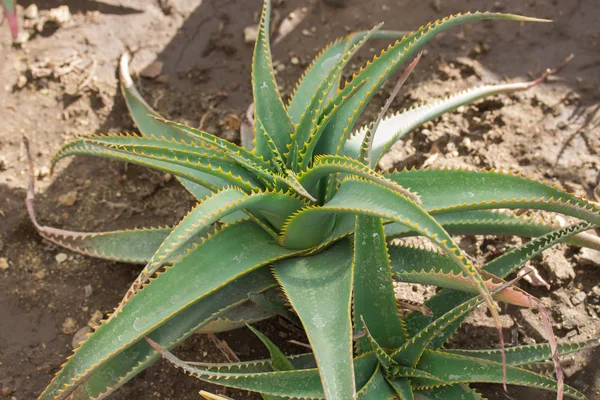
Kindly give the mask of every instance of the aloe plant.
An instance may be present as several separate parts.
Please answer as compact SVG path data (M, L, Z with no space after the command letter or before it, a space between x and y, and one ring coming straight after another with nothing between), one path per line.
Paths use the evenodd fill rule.
M381 398L381 394L411 398L413 392L434 398L451 398L459 393L478 398L466 385L473 381L507 382L563 391L560 383L516 367L525 359L528 364L547 360L553 354L593 344L558 346L552 341L536 350L529 348L508 349L488 352L454 353L438 350L468 312L485 302L499 326L497 300L520 306L542 308L538 300L503 280L527 259L558 241L600 249L599 238L584 232L600 224L600 210L588 201L512 172L422 169L383 173L375 168L380 158L395 141L419 125L463 104L498 93L527 89L543 80L483 87L385 117L390 101L374 123L353 132L357 120L373 96L404 62L413 60L394 89L396 93L418 61L418 49L437 34L458 25L486 19L533 21L537 19L508 14L489 13L459 14L425 26L404 38L391 31L374 30L352 34L327 46L305 72L286 106L283 102L273 72L268 34L270 2L265 0L252 65L254 104L254 142L241 147L199 130L164 119L141 98L128 71L128 55L123 56L120 67L122 93L141 135L96 135L76 140L59 150L52 163L73 155L95 155L142 165L174 174L199 202L176 226L95 233L72 232L40 225L34 217L32 180L27 205L34 225L43 237L82 254L145 265L118 307L71 356L39 398L44 399L104 398L136 375L196 331L217 333L278 314L302 324L314 353L286 358L269 344L274 361L194 369L174 360L203 379L274 396L338 399ZM480 269L473 265L453 241L451 234L491 234L536 237L531 243ZM394 281L428 283L446 288L424 306L434 317L400 313L394 294ZM351 57L370 39L398 39L340 88L341 74ZM512 208L546 210L584 220L579 224L556 231L552 224L495 211ZM390 238L422 235L436 245L440 253L389 244ZM285 303L268 294L273 290L285 293ZM566 394L580 396L576 390L566 387Z

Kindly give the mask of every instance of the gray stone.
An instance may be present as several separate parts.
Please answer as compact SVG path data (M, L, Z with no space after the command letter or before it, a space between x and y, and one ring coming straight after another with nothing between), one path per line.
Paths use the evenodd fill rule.
M554 250L549 250L543 254L543 259L542 264L543 266L551 276L555 280L559 281L559 282L570 281L575 277L575 272L572 266L566 259L562 253L562 251Z
M581 304L585 300L587 296L585 292L578 292L572 296L571 299L571 303L576 306L577 305Z
M84 326L75 333L72 339L72 348L75 349L79 347L81 343L88 339L88 335L94 331L88 326Z

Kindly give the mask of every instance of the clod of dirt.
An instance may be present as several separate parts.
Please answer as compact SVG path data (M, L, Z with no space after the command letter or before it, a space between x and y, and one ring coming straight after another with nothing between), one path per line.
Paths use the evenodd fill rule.
M64 5L50 10L48 16L48 21L55 23L59 26L63 26L71 20L71 15L69 7L66 5Z
M93 293L93 289L90 283L84 287L84 294L85 298L89 298L92 294Z
M282 21L278 29L277 35L274 41L274 44L277 44L293 31L305 18L309 10L305 7L303 7L294 10Z
M244 28L244 39L245 43L249 44L253 44L256 40L258 35L258 25L252 25Z
M81 343L87 340L89 334L93 332L93 329L88 326L84 326L84 327L78 330L77 331L74 335L71 344L73 349L75 349L79 347Z
M595 250L587 248L583 248L580 253L578 259L579 262L583 264L595 264L596 266L600 266L600 251Z
M87 324L90 328L95 328L95 327L100 325L100 321L101 321L104 315L100 310L96 310L92 314L90 319Z
M58 253L55 257L57 264L60 264L66 261L68 257L67 254L63 253Z
M575 271L569 262L565 258L561 251L554 249L550 249L543 254L542 259L542 265L551 276L555 280L559 282L571 281L575 276Z
M3 257L1 257L0 260L0 271L4 271L8 269L9 267L8 261L7 258Z
M576 294L571 297L571 303L576 306L584 302L587 297L586 293L584 292L577 292Z
M154 79L160 76L162 72L163 68L163 63L160 61L155 61L150 64L140 71L140 76L144 78L150 79Z
M31 34L27 31L23 30L21 32L20 30L16 38L13 43L17 45L22 45L27 42L31 38Z
M64 334L70 335L73 334L78 331L77 330L77 326L78 328L77 322L74 318L70 317L69 317L63 322L61 330Z
M58 201L61 205L69 207L74 205L76 203L77 199L77 191L71 191L67 193L58 197Z
M42 179L48 176L49 176L50 172L49 168L47 167L41 167L36 175L38 179Z
M25 9L23 14L26 19L37 19L39 15L39 10L37 5L33 3L32 3Z

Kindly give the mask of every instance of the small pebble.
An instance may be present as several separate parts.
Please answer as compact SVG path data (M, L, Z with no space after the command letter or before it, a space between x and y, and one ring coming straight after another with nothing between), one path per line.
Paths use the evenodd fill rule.
M77 191L71 191L67 193L58 197L58 201L61 205L69 207L74 205L76 203L77 199Z
M9 267L8 261L7 258L3 257L1 257L0 260L0 271L4 271L8 269Z
M100 310L96 310L92 314L90 319L87 324L89 327L93 328L100 325L100 321L101 321L104 315Z
M26 85L28 81L25 75L19 75L17 79L16 86L18 89L22 89Z
M587 296L585 292L579 292L577 293L571 297L571 301L574 306L581 304L585 300Z
M63 253L58 253L57 255L56 253L55 259L58 265L66 261L68 257L67 254Z
M172 179L172 174L168 173L165 173L163 176L163 181L166 183L170 182Z
M48 20L57 24L60 26L64 25L71 20L71 14L68 5L64 5L50 10L48 16Z
M293 65L297 65L299 64L299 60L298 57L292 57L290 60L291 64Z
M161 75L163 68L163 63L160 61L155 61L150 64L140 71L140 76L141 76L145 78L153 79L158 77Z
M93 291L91 284L89 284L84 287L84 295L87 299L88 298L92 295Z
M75 349L79 347L81 343L88 339L88 335L94 331L88 326L84 326L84 327L78 330L77 331L74 335L72 339L72 348Z
M37 5L33 3L32 3L25 9L23 14L26 19L34 19L38 18L39 14L39 10Z
M37 177L40 179L47 177L49 175L50 171L48 167L42 167L38 172Z
M70 335L74 334L77 330L77 323L75 319L70 317L64 321L62 325L62 329L61 329L64 334Z
M258 34L258 25L252 25L244 28L244 39L245 43L250 44L254 43L256 41Z

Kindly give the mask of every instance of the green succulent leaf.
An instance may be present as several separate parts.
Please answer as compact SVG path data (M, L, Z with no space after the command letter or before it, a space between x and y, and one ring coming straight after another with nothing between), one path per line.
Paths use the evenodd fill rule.
M68 156L79 155L101 156L148 167L173 174L196 183L214 191L227 185L235 185L247 191L260 188L261 184L254 175L237 163L225 157L208 157L200 153L191 153L165 148L154 148L150 147L127 150L115 148L96 141L92 137L75 141L64 146L55 156L52 161L52 167L60 160Z
M331 43L321 50L321 51L303 74L294 91L290 99L287 109L289 115L294 123L299 123L302 116L310 102L315 96L317 91L321 84L329 75L333 74L336 64L348 50L361 41L369 32L363 31L350 34ZM394 40L402 38L405 32L379 30L372 33L371 39L390 39ZM336 84L332 86L332 90L328 95L328 100L334 95L338 93L341 76L340 70L335 78Z
M506 362L508 365L519 366L542 362L553 359L550 344L535 344L533 345L525 345L506 348ZM451 354L455 354L473 358L479 358L498 362L502 362L502 358L499 350L475 350L449 349L444 351ZM599 346L600 344L600 338L595 338L584 341L558 344L558 356L564 356L579 351Z
M480 99L499 94L528 89L537 83L537 80L532 82L525 82L491 85L484 86L467 90L454 95L434 102L400 111L383 119L373 135L372 156L372 165L376 165L381 158L391 147L396 141L416 128L433 119L457 108L462 105L468 104ZM344 146L344 154L357 159L361 144L369 128L365 125L348 138Z
M503 383L503 365L499 363L479 358L472 358L436 351L426 350L420 360L418 368L435 376L447 383L465 383L478 382ZM557 383L553 379L514 366L506 366L506 379L508 384L532 387L553 391L557 391ZM565 384L565 394L572 398L579 399L585 399L585 395ZM429 386L430 382L421 378L414 378L412 382L414 386Z
M209 327L216 318L220 318L247 302L246 294L248 290L261 292L277 285L267 268L262 268L238 279L208 295L188 308L180 312L147 336L165 348L170 349L178 345L198 330L205 332L215 332ZM140 340L124 350L114 355L101 365L93 369L86 378L75 389L71 394L73 400L86 400L90 398L105 398L135 376L160 358L160 354L154 350L144 341ZM314 362L302 364L301 366L313 367Z
M271 0L265 0L259 25L258 36L255 45L252 66L252 83L254 99L255 121L260 120L266 132L268 132L280 153L285 155L292 140L292 135L295 129L288 115L280 95L273 70L269 36L270 28L270 18ZM255 129L256 147L254 151L259 156L270 158L271 153L268 147L266 138L259 129Z
M406 338L406 334L399 315L396 303L392 275L382 220L378 218L367 216L357 216L354 238L354 251L353 306L354 326L355 330L360 330L364 325L369 327L370 335L385 348L396 348L403 344ZM358 348L363 354L369 347L367 338L359 339Z
M392 189L420 203L419 197L415 194L405 189L391 180L386 178L357 160L345 157L328 155L315 156L312 167L299 175L298 180L309 192L315 193L322 178L327 177L328 175L340 173L355 175Z
M396 393L394 389L390 385L387 381L381 370L379 365L371 378L367 383L358 393L358 398L365 400L376 400L391 399L395 397Z
M159 121L160 115L150 107L142 97L135 86L129 72L129 61L130 57L129 53L124 53L121 57L119 69L121 91L134 122L143 136L148 136L153 135L169 139L184 140L190 140L185 134L169 127ZM197 198L202 198L209 194L210 190L205 186L178 176L178 178L185 188Z
M450 399L473 400L486 400L478 393L473 389L469 388L467 384L454 384L451 385L421 390L416 390L415 392L419 396L418 399L423 400L443 400Z
M491 261L484 266L482 270L504 279L508 274L515 271L518 267L550 247L589 228L589 224L581 223L576 225L557 230L535 239L522 246L511 251ZM421 263L421 265L450 265L451 261L443 255L424 251L420 249L413 249L411 256L408 252L396 253L396 256L392 255L392 260L401 264L392 263L393 272L401 272L406 264ZM440 316L462 303L469 300L473 295L468 293L450 290L443 290L425 302L426 306L433 312L436 317ZM417 313L411 313L406 319L407 326L410 336L423 329L430 323L430 319ZM432 341L431 348L439 348L451 337L462 322L461 318L448 327L444 332L439 332L439 336Z
M295 313L289 310L285 304L282 296L275 295L271 295L267 293L261 293L249 292L248 295L249 299L258 307L269 312L269 313L280 316L300 327L302 326L301 322Z
M243 148L225 140L213 135L191 127L171 121L166 120L162 120L162 122L183 132L190 138L192 138L200 142L205 146L213 146L221 150L225 154L231 158L240 161L241 164L246 165L248 164L257 166L263 169L269 169L270 165L268 162Z
M479 295L461 304L433 321L422 330L410 338L400 347L390 354L390 357L399 364L409 366L416 367L428 346L435 338L439 332L444 330L447 326L461 317L467 315L484 301Z
M369 83L362 88L336 115L334 120L330 122L317 147L317 154L340 154L347 138L361 113L374 95L388 78L397 70L399 66L416 52L426 43L438 34L446 30L459 25L485 19L499 19L521 21L535 21L535 19L509 14L487 13L457 14L423 27L391 46L363 68L360 72L353 77L353 81L361 81L369 78ZM337 96L345 96L350 87L346 86Z
M187 373L200 379L212 383L273 396L314 399L326 399L319 375L319 370L315 368L311 369L298 369L290 371L245 372L215 371L204 368L198 368L184 362L164 349L151 342L158 351L170 362ZM357 372L356 386L361 388L368 382L377 366L375 357L371 355L366 355L353 360L354 368Z
M297 143L299 149L309 141L312 132L318 127L321 114L328 96L336 84L339 85L338 78L346 65L349 61L381 26L383 24L379 24L364 35L362 39L345 51L342 54L329 74L323 79L302 115L296 129L293 140Z
M423 169L421 170L406 170L385 175L389 178L419 195L424 209L435 214L444 211L458 211L509 208L524 208L539 209L557 212L600 225L600 210L586 200L558 189L513 173L506 173L492 170L488 171L473 171L462 169L449 169L445 170Z
M275 264L274 272L289 300L301 320L315 355L323 384L326 399L356 399L356 390L352 357L352 340L351 305L353 273L352 268L352 252L348 243L341 241L322 252L314 255L283 260Z
M259 331L250 325L246 325L261 341L269 351L271 359L271 365L274 371L289 371L294 370L293 364L288 360L280 349L269 339L263 334Z
M331 201L318 208L309 207L292 216L286 223L282 231L282 243L288 248L308 248L319 244L331 231L322 232L323 238L316 235L307 236L303 234L332 215L350 213L360 215L369 215L397 222L410 227L431 240L448 254L454 261L471 280L473 284L484 297L494 316L498 320L496 306L492 299L484 282L477 271L466 258L447 233L441 226L416 203L397 193L383 186L366 181L353 179L348 179L342 182L338 191Z
M146 263L152 256L156 250L173 229L169 227L159 228L145 228L107 232L90 233L66 231L52 228L42 227L42 230L38 230L41 236L53 242L78 253L104 259L137 264Z
M220 313L205 325L195 332L199 334L204 333L216 333L229 331L246 326L248 324L259 322L274 316L271 312L255 305L255 304L250 301L245 301Z
M40 399L63 399L88 377L92 370L106 364L111 359L177 315L213 292L240 277L262 266L283 258L289 257L299 252L285 249L273 242L271 236L253 222L243 221L233 225L227 225L206 239L184 258L151 281L138 293L125 303L118 315L104 322L88 340L81 345L41 395ZM163 293L172 293L167 302L164 298ZM204 268L198 268L199 262Z
M388 377L388 381L396 393L400 400L415 400L414 394L410 380L407 378L401 378L389 379Z

